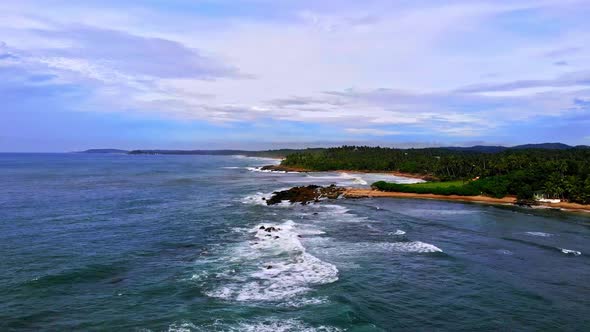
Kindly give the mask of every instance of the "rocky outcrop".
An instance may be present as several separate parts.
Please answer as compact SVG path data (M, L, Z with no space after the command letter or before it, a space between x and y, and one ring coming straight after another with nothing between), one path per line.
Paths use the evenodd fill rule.
M345 188L338 187L334 185L323 187L315 185L307 185L309 186L294 187L290 189L282 191L274 192L270 199L266 200L267 205L272 205L280 203L283 201L288 201L291 203L300 203L305 205L311 202L317 202L323 199L337 199L345 192Z

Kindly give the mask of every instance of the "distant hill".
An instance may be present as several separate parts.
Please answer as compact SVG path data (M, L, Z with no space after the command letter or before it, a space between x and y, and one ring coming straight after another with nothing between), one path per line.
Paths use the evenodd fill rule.
M510 147L498 146L487 146L479 145L468 147L443 147L441 148L456 151L476 152L485 153L496 153L508 150L538 149L547 150L565 150L575 148L587 148L587 146L578 146L574 147L566 144L560 143L540 143L538 144L531 144L519 145Z
M149 154L153 155L157 154L162 155L241 155L253 157L283 158L290 154L300 152L312 152L322 150L321 148L315 149L310 148L308 149L289 149L267 150L259 151L237 150L157 150L134 150L127 153L132 154Z
M560 143L542 143L538 144L528 144L515 146L510 148L511 149L538 149L557 150L565 150L573 148L573 147L566 144Z
M305 152L315 152L325 150L325 148L308 148L306 149L283 149L256 151L227 149L223 150L172 150L156 149L134 150L130 151L118 149L90 149L81 153L117 153L140 154L183 155L241 155L255 157L277 157L282 158L294 153ZM433 149L443 149L455 151L486 153L497 153L509 150L536 149L551 150L564 150L576 148L582 149L590 147L581 145L575 147L561 143L541 143L539 144L527 144L510 147L500 146L491 146L479 145L468 147L442 147Z
M78 153L114 153L125 154L129 152L130 151L118 149L89 149Z
M481 152L486 153L497 153L509 149L509 148L501 146L488 146L476 145L478 146L466 147L442 147L445 149L456 151Z

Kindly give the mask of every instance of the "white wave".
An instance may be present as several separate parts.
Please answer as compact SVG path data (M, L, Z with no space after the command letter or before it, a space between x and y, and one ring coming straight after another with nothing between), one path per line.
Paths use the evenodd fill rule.
M505 249L500 249L496 251L501 254L510 256L513 255L513 252L509 250Z
M329 301L327 297L317 297L307 298L303 297L305 298L294 298L287 301L278 305L278 306L283 307L299 308L301 307L313 305L319 305L329 303Z
M264 169L261 167L246 167L246 169L252 172L268 173L283 174L298 173L300 172L288 171L284 171L274 170Z
M314 173L306 175L306 179L314 183L319 184L335 184L339 186L364 185L363 186L369 185L366 181L359 175L351 175L348 173L343 172L339 173Z
M249 195L242 198L241 202L245 204L258 205L268 206L267 205L266 200L270 199L273 196L274 192L287 190L291 188L281 188L269 193L258 192L254 194ZM283 205L284 206L289 206L288 202L284 203L286 204L278 204L279 206Z
M223 169L239 169L242 167L232 166L228 166L224 167L220 167Z
M168 331L169 332L184 332L199 331L200 329L199 327L188 321L181 321L183 322L174 323L169 326Z
M279 319L275 318L267 319L262 318L255 321L250 320L229 324L220 320L216 320L211 324L198 326L188 321L183 321L171 324L168 329L169 332L199 332L204 331L208 332L213 331L242 332L334 332L343 331L335 327L325 326L314 327L295 319Z
M326 326L312 327L308 325L297 320L291 319L286 320L277 320L267 321L252 323L241 323L236 331L251 332L334 332L341 331L340 329L333 327Z
M366 185L368 184L367 181L363 180L364 179L360 176L353 176L347 173L341 173L341 177L351 180L354 184Z
M358 223L359 222L373 222L369 218L364 216L362 217L352 213L351 214L349 209L343 206L334 204L327 204L323 205L316 205L321 211L318 212L318 217L325 221L348 222Z
M561 248L561 252L565 254L570 255L579 256L583 254L579 251L567 249Z
M553 234L541 232L525 232L525 234L532 236L545 237L549 237L553 236Z
M420 179L403 177L385 173L363 173L362 178L368 182L373 183L379 181L384 181L403 184L407 184L420 183L425 182L424 180Z
M442 252L441 249L431 244L418 241L414 241L410 242L397 242L384 244L385 249L390 249L397 252L410 253L425 253Z
M392 233L388 233L391 235L405 235L406 233L405 231L401 230L396 230L396 231Z
M267 205L266 200L270 198L272 195L272 193L267 193L257 192L257 193L250 195L247 196L242 199L242 203L246 204L259 205Z
M265 224L259 225L250 231L254 234L255 240L250 242L248 247L240 247L230 254L243 260L242 264L250 264L258 268L244 275L230 276L225 284L215 289L205 292L208 296L239 301L277 301L295 297L311 290L311 286L335 282L338 278L338 271L335 266L307 253L300 240L300 234L296 229L296 225L293 221L289 220L279 225ZM308 229L304 234L318 233ZM274 231L266 231L270 227L274 227Z
M331 204L328 204L321 206L322 207L328 210L328 211L323 212L326 213L334 215L340 215L347 214L349 211L349 209L345 207L340 205Z

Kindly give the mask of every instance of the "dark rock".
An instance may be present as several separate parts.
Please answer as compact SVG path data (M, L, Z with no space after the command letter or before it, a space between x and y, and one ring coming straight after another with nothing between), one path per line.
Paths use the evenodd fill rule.
M264 230L265 228L265 226L260 226L259 229Z
M344 193L345 189L334 185L331 185L327 187L323 187L315 185L307 185L309 186L294 187L290 189L282 191L274 192L272 197L265 202L269 205L278 204L285 200L291 203L300 203L305 205L311 202L319 202L321 198L331 199L335 199Z
M266 269L271 269L272 267L272 265L268 265L267 267L266 265Z
M275 236L274 239L279 239L279 236Z

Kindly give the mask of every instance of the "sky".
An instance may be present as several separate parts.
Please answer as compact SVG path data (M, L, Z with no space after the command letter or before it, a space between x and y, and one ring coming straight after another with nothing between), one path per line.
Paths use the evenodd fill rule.
M73 151L91 148L159 149L256 149L361 144L404 147L489 144L515 145L524 143L559 142L575 145L590 142L590 0L459 0L453 1L395 0L169 0L119 1L20 0L0 2L0 152Z

